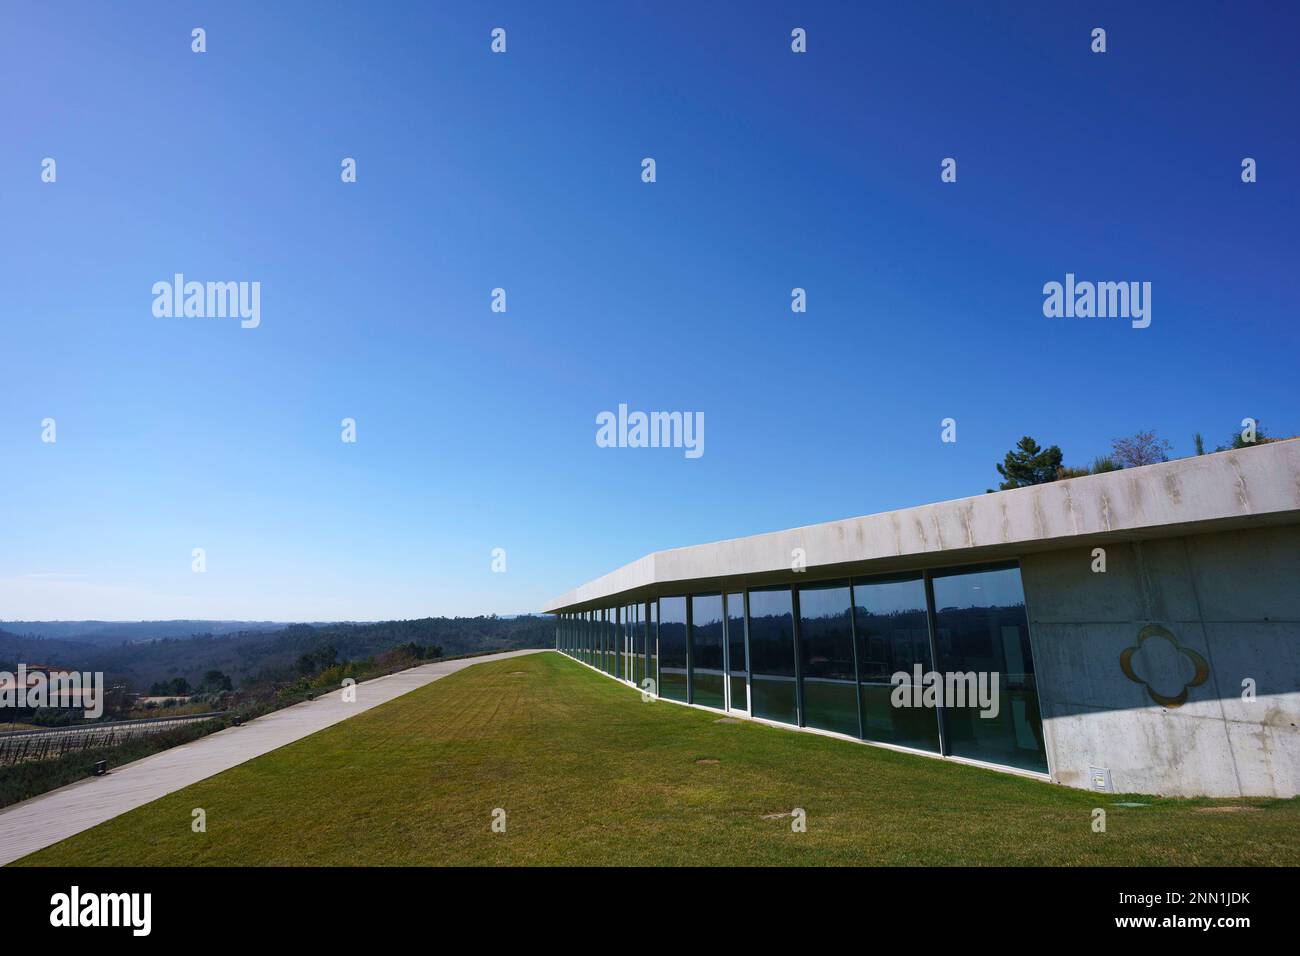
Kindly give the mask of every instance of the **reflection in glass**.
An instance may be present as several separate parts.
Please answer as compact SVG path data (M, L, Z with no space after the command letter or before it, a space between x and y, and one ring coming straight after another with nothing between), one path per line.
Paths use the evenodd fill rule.
M641 604L628 605L629 629L627 649L628 657L628 678L635 686L640 687L644 674L644 625L641 619Z
M658 645L658 600L651 600L648 606L647 655L647 676L654 681L654 692L658 694L659 678Z
M747 676L748 670L745 635L744 593L733 593L726 595L726 636L728 647L727 663L731 708L740 711L748 711L748 699Z
M607 608L605 614L605 654L604 658L606 674L615 674L615 635L617 624L617 610L613 608Z
M859 735L858 701L853 651L850 590L846 582L799 588L801 673L805 725L855 736Z
M660 696L681 701L688 701L688 669L686 619L686 597L667 597L660 599L659 642L659 654Z
M610 673L617 678L623 677L622 665L623 659L622 655L624 635L623 607L617 607L610 610L612 638L610 660L611 666Z
M1042 772L1047 770L1032 655L1019 568L1012 567L932 577L939 672L996 676L995 718L981 715L993 710L967 698L964 708L945 700L944 717L948 749L955 755Z
M724 695L723 622L722 598L720 594L692 596L691 653L692 703L722 709L725 705Z
M932 670L924 582L919 574L902 579L855 581L853 589L863 712L863 726L865 739L939 753L938 713L935 708L893 707L891 676L899 671L914 676L914 665L920 664L923 673Z
M617 676L617 657L616 653L618 625L618 608L608 608L607 612L606 629L607 640L606 651L606 672L612 675Z
M790 588L776 588L749 591L749 651L753 716L794 724L798 722L793 634L793 614Z
M627 666L627 645L630 627L626 606L621 605L617 608L618 626L615 644L616 676L621 680L629 680L630 672Z

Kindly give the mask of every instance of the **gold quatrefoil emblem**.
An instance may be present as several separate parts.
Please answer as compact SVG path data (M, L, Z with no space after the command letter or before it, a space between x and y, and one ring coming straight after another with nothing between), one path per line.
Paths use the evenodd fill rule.
M1144 685L1150 698L1162 707L1177 708L1186 702L1189 689L1203 684L1209 677L1209 667L1204 657L1192 649L1179 645L1171 631L1159 625L1147 625L1139 632L1136 644L1124 650L1120 656L1120 667L1129 680ZM1186 657L1193 664L1193 676L1184 683L1178 694L1171 697L1158 692L1147 679L1138 675L1133 669L1133 657L1151 637L1164 640L1178 653Z

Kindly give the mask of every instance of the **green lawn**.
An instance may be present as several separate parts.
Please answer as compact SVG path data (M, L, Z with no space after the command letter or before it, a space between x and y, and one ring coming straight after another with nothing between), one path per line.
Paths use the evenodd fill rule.
M714 714L662 702L643 703L638 693L553 653L476 665L366 713L108 822L21 861L25 864L231 865L476 864L1201 864L1294 865L1300 863L1300 800L1195 801L1095 795L1007 775L751 723L725 724ZM798 806L807 811L807 832L792 833L789 811ZM191 809L207 810L207 834L191 833ZM1107 809L1107 833L1092 832L1092 808ZM493 808L506 810L507 833L490 831ZM1151 804L1137 809L1115 806L1126 799Z

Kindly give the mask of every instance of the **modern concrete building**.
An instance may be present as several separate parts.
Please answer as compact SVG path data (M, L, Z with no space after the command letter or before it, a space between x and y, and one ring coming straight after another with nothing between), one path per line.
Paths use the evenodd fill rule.
M1082 788L1172 795L1295 796L1300 788L1300 440L1292 440L975 497L651 554L554 599L544 610L557 614L557 648L585 664L667 700L943 758L978 763Z

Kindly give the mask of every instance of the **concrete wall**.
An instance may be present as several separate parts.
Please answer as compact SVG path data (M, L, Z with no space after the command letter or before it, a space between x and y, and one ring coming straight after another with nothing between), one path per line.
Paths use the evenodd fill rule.
M1106 573L1093 573L1092 547L1024 555L1022 566L1049 761L1055 779L1064 785L1090 787L1089 767L1110 768L1116 791L1187 796L1296 796L1300 788L1300 526L1290 525L1106 544ZM1173 644L1159 632L1148 638L1131 657L1130 669L1148 684L1133 682L1121 669L1121 656L1150 624L1173 634ZM1163 697L1174 697L1186 686L1187 700L1180 706L1162 706L1151 697L1147 684ZM1204 660L1209 675L1195 687L1196 654ZM1254 679L1257 699L1242 700L1242 681Z
M1193 796L1297 796L1300 789L1300 438L853 519L650 554L550 601L546 611L571 611L676 593L738 588L793 581L792 554L802 550L808 580L1018 559L1022 566L1049 764L1058 783L1089 788L1091 767L1108 768L1116 791ZM1095 547L1106 549L1107 572L1091 571ZM1254 680L1256 699L1243 700L1242 681Z
M1010 558L1033 552L1110 541L1208 532L1266 521L1284 524L1300 521L1300 440L1291 440L878 514L650 554L546 603L544 612L581 610L634 591L644 597L708 581L713 586L760 582L761 575L789 575L795 550L801 550L808 572L831 574L870 573Z

